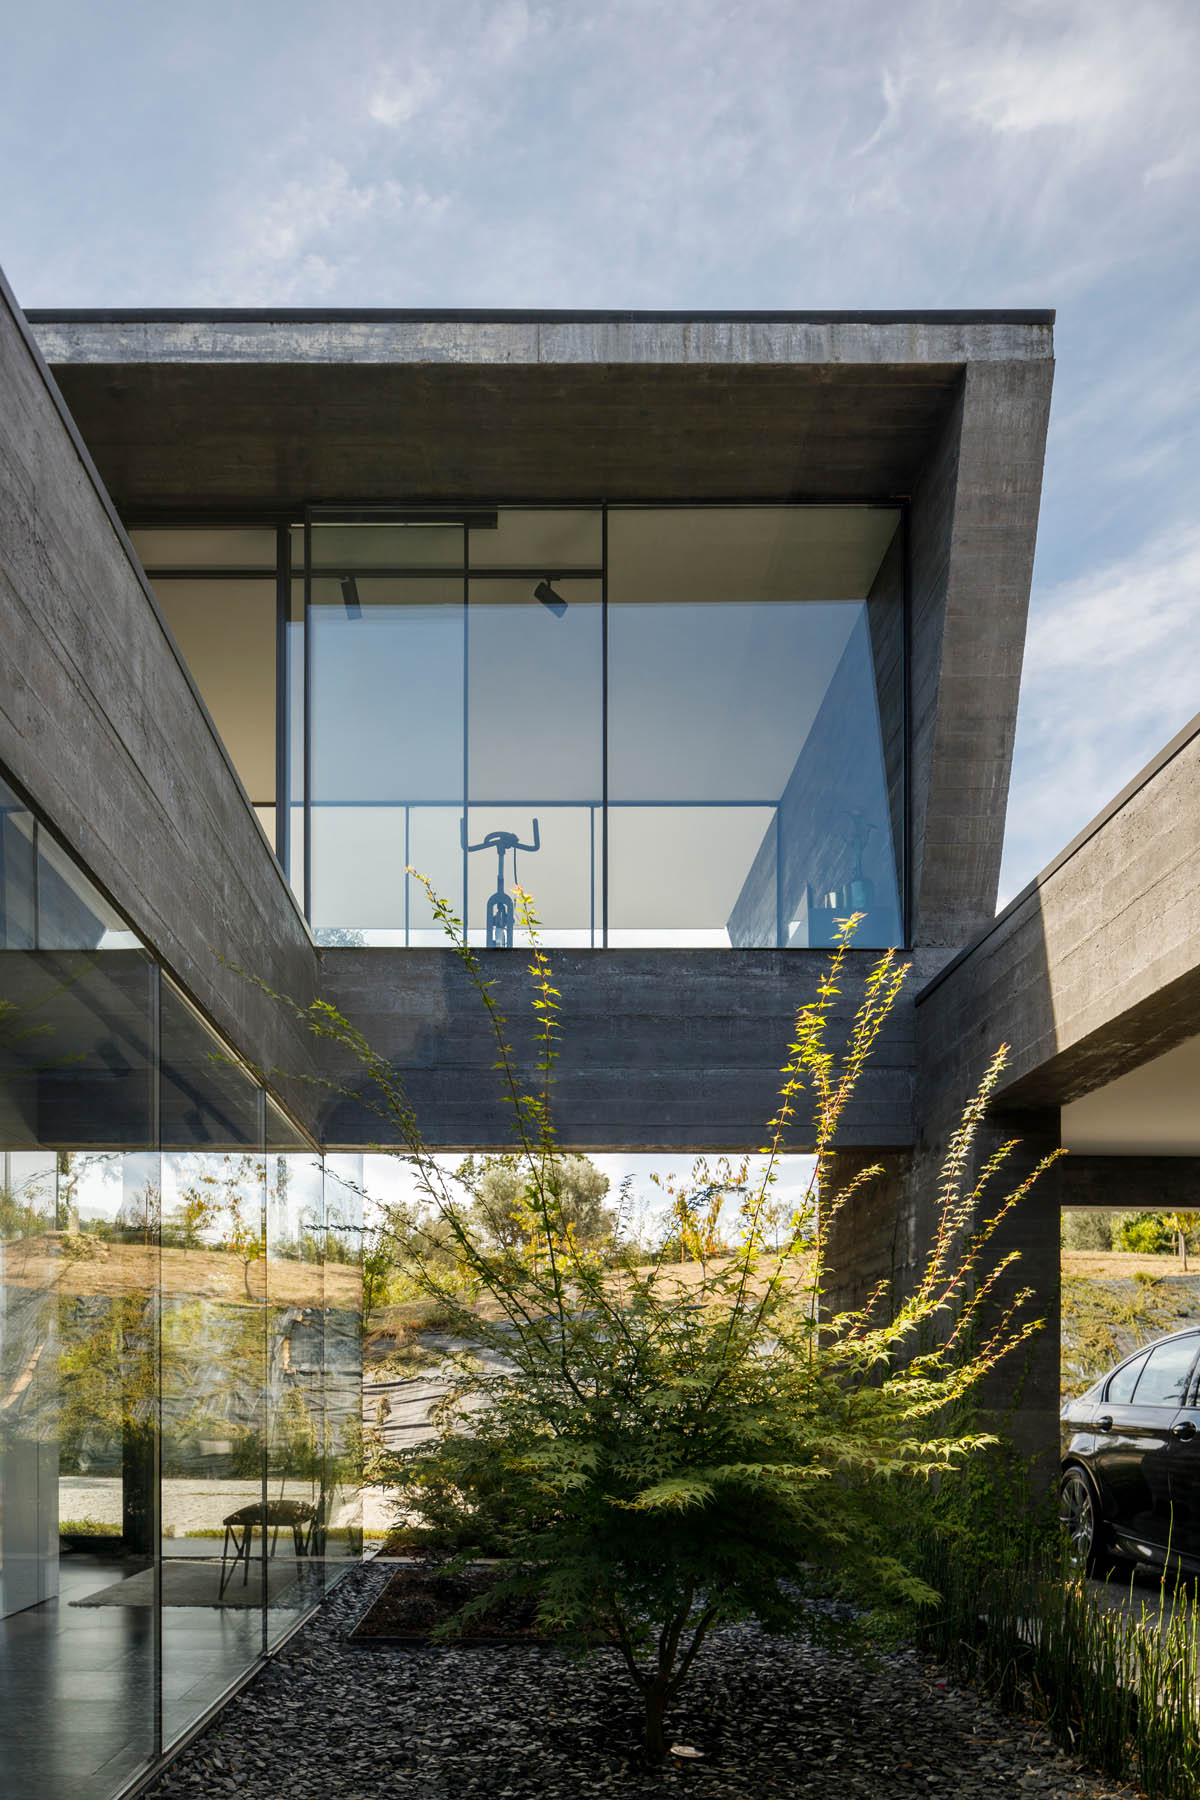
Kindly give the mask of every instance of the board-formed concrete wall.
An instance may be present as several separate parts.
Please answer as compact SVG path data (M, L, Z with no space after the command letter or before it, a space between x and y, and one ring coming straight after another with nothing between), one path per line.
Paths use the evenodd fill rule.
M909 502L908 863L913 977L845 1119L841 1166L883 1153L888 1175L838 1225L839 1279L848 1302L884 1273L909 1282L928 1240L939 1155L1002 1017L1027 1009L1014 1072L1023 1081L1065 1046L1044 1027L1076 990L1075 1036L1093 1043L1100 1026L1078 984L1052 988L1040 928L1023 914L1003 925L992 947L930 984L994 911L1053 364L1052 315L521 315L368 314L39 315L36 328L108 486L128 512L269 507L290 518L308 500L826 499ZM0 756L199 1002L255 1062L302 1069L309 1048L270 1004L215 962L213 946L302 1002L319 987L398 1068L433 1147L503 1147L512 1134L479 1001L451 951L330 950L318 959L151 600L87 454L13 315L5 317L2 366L17 395L0 471L13 523L2 591L24 670L0 709ZM690 1151L760 1145L797 1007L814 998L825 954L765 950L555 953L565 1029L555 1100L560 1141L573 1148ZM1053 1174L1011 1228L1051 1317L1057 1256L1057 1188ZM1051 1324L1034 1351L1020 1402L1035 1438L1053 1428L1058 1340ZM531 1063L523 956L483 957L524 1065ZM379 1119L352 1097L327 1096L317 1124L329 1144L354 1148L387 1137ZM1033 1089L1012 1089L1026 1104L1021 1169L1057 1143L1057 1111ZM1053 935L1081 931L1088 901L1056 889ZM866 953L852 955L834 1036L846 1029ZM1115 972L1106 996L1136 1010L1138 986ZM333 1057L324 1071L354 1089L359 1070ZM1170 964L1171 925L1143 1003Z
M683 1151L760 1148L774 1109L797 1008L814 1000L826 955L783 951L653 951L551 952L554 983L561 992L562 1041L552 1106L560 1142L575 1150ZM323 992L401 1072L427 1142L440 1148L505 1147L513 1141L513 1118L494 1067L497 1050L479 997L452 951L361 949L326 954ZM907 1145L913 1141L913 1013L910 1005L898 1007L848 1111L842 1138L848 1145ZM521 953L490 952L479 956L524 1071L534 1066L530 978ZM376 1116L344 1099L333 1099L322 1120L323 1135L331 1145L352 1146L386 1137ZM832 1019L832 1039L843 1042L873 952L852 952ZM334 1078L353 1088L359 1073L352 1060L329 1065ZM802 1114L791 1139L796 1151L811 1146Z
M0 637L4 676L0 686L0 762L150 947L241 1054L263 1068L304 1072L310 1065L309 1041L287 1014L227 964L236 964L303 1002L312 995L319 962L305 924L161 616L101 483L8 292L0 292ZM308 1111L308 1091L300 1087L290 1097Z
M1037 523L1053 365L1049 360L968 363L957 405L917 485L912 507L911 788L912 941L919 945L962 945L988 922L995 911Z
M923 993L918 1006L931 1060L927 1078L940 1085L964 1062L969 1044L979 1039L1010 1045L1010 1059L998 1098L1007 1106L1057 1108L1172 1048L1200 1029L1200 723L1197 715Z

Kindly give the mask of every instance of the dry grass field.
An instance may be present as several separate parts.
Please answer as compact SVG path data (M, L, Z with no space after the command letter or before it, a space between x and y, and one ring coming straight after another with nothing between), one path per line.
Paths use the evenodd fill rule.
M121 1296L152 1289L160 1283L163 1294L237 1304L261 1301L265 1290L273 1304L304 1307L334 1305L354 1310L361 1298L361 1273L354 1264L317 1265L283 1257L246 1262L231 1252L218 1249L160 1248L154 1244L114 1243L87 1234L48 1232L7 1242L4 1247L6 1286L51 1291L61 1296Z

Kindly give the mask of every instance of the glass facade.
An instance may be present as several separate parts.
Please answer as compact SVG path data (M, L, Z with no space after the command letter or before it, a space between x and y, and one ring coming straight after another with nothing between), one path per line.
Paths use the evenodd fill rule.
M0 781L0 1712L0 1791L34 1799L106 1800L179 1739L313 1604L361 1544L357 1394L361 1376L360 1185L323 1161L15 793Z
M904 517L896 506L615 506L315 512L289 530L134 532L162 605L321 942L436 946L443 941L412 868L423 872L466 920L472 942L502 946L514 940L512 887L530 890L550 946L825 946L846 912L866 914L856 941L866 947L903 943L906 786ZM274 535L274 586L264 577Z

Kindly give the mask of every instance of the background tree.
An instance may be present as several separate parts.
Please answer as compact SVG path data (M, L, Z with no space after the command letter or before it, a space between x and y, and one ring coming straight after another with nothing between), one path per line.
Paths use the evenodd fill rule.
M466 1223L473 1235L494 1247L511 1252L537 1234L540 1217L536 1188L531 1189L529 1173L518 1154L469 1156L456 1168L455 1177L470 1197ZM610 1180L587 1156L574 1154L551 1157L543 1178L553 1190L563 1228L572 1230L579 1245L597 1249L614 1241L618 1216L607 1203Z
M1169 1220L1169 1215L1159 1212L1141 1212L1121 1215L1114 1231L1114 1247L1136 1254L1169 1254L1175 1247L1175 1235Z
M1113 1248L1114 1214L1103 1209L1063 1207L1061 1217L1061 1242L1063 1250L1072 1251L1110 1252Z
M1177 1211L1164 1215L1164 1223L1174 1236L1175 1244L1183 1270L1188 1271L1188 1257L1190 1242L1200 1225L1200 1214L1193 1212L1181 1212Z

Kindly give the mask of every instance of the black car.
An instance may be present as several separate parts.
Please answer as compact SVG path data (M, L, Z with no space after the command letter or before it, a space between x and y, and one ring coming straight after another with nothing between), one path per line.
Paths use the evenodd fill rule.
M1200 1328L1176 1333L1136 1352L1061 1410L1062 1472L1060 1486L1060 1515L1080 1566L1092 1573L1116 1557L1177 1566L1191 1574L1200 1574Z

